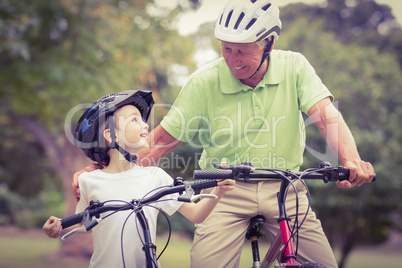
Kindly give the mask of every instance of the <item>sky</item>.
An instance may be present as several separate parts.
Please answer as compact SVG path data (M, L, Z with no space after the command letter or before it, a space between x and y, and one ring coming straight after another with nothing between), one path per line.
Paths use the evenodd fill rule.
M199 25L206 22L215 21L221 11L229 0L200 0L201 4L200 8L195 12L189 12L181 16L178 22L178 30L182 35L186 35L197 31ZM402 25L402 0L376 0L377 3L381 4L385 4L391 7L393 15L395 16L399 24ZM325 0L275 0L279 7L284 6L290 3L298 2L302 2L308 4L319 4L327 1Z

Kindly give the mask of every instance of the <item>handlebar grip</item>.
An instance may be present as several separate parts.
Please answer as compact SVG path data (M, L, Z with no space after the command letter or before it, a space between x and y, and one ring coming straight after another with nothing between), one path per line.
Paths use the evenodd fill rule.
M82 212L63 219L61 221L62 228L64 229L79 223L81 223L84 215L84 213Z
M346 180L348 180L350 175L350 171L346 168L343 168L342 173L341 171L340 175L338 179L341 181ZM372 181L372 183L376 181L376 175L375 172L372 180L371 183Z
M190 187L194 190L200 190L208 188L216 187L218 182L214 179L215 180L210 180L206 179L204 180L200 180L194 181L193 185Z
M232 170L195 170L193 174L193 178L194 180L205 179L211 180L222 179L231 179L233 178L233 174Z

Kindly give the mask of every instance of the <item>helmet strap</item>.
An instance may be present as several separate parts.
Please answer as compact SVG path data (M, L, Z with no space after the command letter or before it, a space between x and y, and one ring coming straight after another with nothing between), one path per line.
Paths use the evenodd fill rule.
M112 141L106 150L107 153L109 149L116 149L123 155L126 160L132 163L136 163L137 161L137 156L131 154L125 150L116 142L115 127L114 121L113 119L113 115L110 115L108 118L109 123L109 127Z

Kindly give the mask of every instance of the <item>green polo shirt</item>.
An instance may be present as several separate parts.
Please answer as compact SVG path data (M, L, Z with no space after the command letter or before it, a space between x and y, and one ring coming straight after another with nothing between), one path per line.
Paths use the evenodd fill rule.
M179 94L172 107L161 123L162 127L175 138L184 142L190 142L197 147L202 146L203 150L202 155L198 157L200 168L205 169L212 168L214 163L220 163L221 158L229 158L229 164L237 164L243 162L250 162L257 168L272 168L297 170L302 163L305 146L305 128L302 113L307 113L314 104L326 97L333 97L329 91L316 74L313 68L302 54L288 51L274 50L271 55L269 68L263 79L254 90L235 78L227 66L223 57L201 68L192 75ZM200 144L192 141L197 132Z

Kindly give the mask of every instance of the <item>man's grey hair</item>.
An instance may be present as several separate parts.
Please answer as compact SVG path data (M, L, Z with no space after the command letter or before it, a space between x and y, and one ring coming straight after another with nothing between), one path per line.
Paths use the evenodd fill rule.
M258 47L260 50L264 50L266 47L268 43L268 39L266 39L256 42L258 46ZM271 37L270 41L274 38L272 37Z

